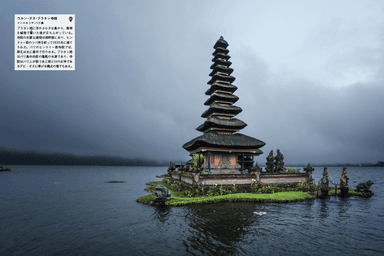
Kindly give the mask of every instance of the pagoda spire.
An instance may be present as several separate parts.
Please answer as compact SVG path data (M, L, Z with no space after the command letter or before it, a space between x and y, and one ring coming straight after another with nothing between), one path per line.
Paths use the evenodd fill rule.
M206 172L212 174L239 174L244 172L244 170L250 170L253 166L253 157L263 153L260 149L266 143L255 138L239 133L239 130L244 128L247 124L240 120L233 118L243 110L241 108L233 105L239 98L233 94L238 88L231 83L236 79L230 74L234 71L230 66L228 44L221 36L214 46L212 70L210 73L211 78L208 82L209 88L205 94L209 95L209 99L204 103L210 107L201 116L207 120L196 129L204 133L186 143L182 147L189 152L190 157L196 154L203 154L204 158L204 162L201 168Z
M243 110L241 108L233 105L239 98L233 94L237 89L237 87L231 83L235 81L235 77L231 76L233 69L228 67L232 64L229 60L230 56L228 55L229 51L227 48L229 44L225 41L222 35L219 40L215 44L213 48L215 49L212 55L214 56L212 60L213 64L211 66L212 72L208 75L212 77L208 82L210 88L204 93L210 96L208 100L203 105L209 105L209 109L202 114L202 117L207 118L205 122L197 128L197 130L206 133L212 131L222 134L230 135L247 126L246 122L233 118Z

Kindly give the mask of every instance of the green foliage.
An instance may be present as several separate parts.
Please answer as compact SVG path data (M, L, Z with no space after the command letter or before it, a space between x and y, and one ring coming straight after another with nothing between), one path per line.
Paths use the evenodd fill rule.
M307 188L308 186L303 183L298 183L300 184L297 184L295 188L298 189L295 191L302 191L307 190Z
M316 185L313 185L312 188L313 191L316 191L320 189L320 186Z
M273 187L269 186L262 188L256 184L252 186L259 192L265 191L270 193L237 193L238 189L236 186L231 187L228 189L216 185L208 191L210 193L205 193L203 186L195 189L196 193L183 189L172 182L168 183L162 181L160 182L153 182L145 183L151 187L145 189L146 191L150 191L153 193L155 190L155 186L158 184L168 187L170 191L172 191L171 201L168 201L164 204L175 206L193 204L209 203L230 202L243 202L248 201L264 203L269 202L289 202L302 201L306 199L312 199L316 198L316 195L312 195L302 192L287 192L277 193L280 188L276 186ZM137 202L153 205L154 204L152 200L156 198L156 196L152 194L137 199ZM300 189L295 187L290 189ZM351 189L349 193L353 193Z
M194 154L193 157L195 165L201 166L203 164L204 160L204 156L201 154Z
M294 169L288 168L285 172L285 173L292 174L300 174L300 172Z
M282 192L283 189L281 187L277 186L274 187L274 192L277 193Z
M252 183L251 186L252 193L253 192L257 192L259 189L260 188L262 187L260 185L256 183Z
M205 172L202 172L201 175L209 175Z
M214 189L210 188L212 189L209 189L206 195L211 197L214 196L215 196L215 192Z
M186 190L185 192L184 190L184 195L188 197L192 197L192 192L188 190Z
M223 185L221 185L218 190L220 191L218 191L219 195L223 195L227 194L227 191L221 186Z
M261 188L261 193L269 194L270 193L274 193L274 191L273 187L272 187L268 185L269 186L265 186Z
M235 183L232 188L231 186L231 190L229 190L233 193L237 193L238 191L239 190L235 187Z

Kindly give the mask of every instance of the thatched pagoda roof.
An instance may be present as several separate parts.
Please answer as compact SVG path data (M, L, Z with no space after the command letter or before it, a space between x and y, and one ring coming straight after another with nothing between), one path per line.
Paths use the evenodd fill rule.
M220 65L228 67L232 64L232 62L221 59L217 59L210 67L210 69L214 69L217 65Z
M242 110L240 107L231 105L229 106L222 106L217 103L212 103L214 104L210 105L210 108L205 111L201 116L201 117L205 118L209 116L210 114L215 113L223 113L234 114L236 115L242 111Z
M210 117L203 123L205 124L200 125L196 130L204 132L206 130L211 127L223 128L234 129L242 129L247 126L247 124L241 120L235 118L227 119L223 119L216 117Z
M223 48L227 48L229 44L228 45L227 41L224 40L222 36L220 38L215 44L213 48L216 49L219 47Z
M213 69L213 70L209 75L209 76L213 76L216 72L221 72L226 74L229 75L233 72L233 69L231 68L227 68L224 66L219 65L217 66Z
M200 147L205 147L203 146L217 148L240 149L257 149L263 147L266 143L260 140L238 133L230 135L219 134L213 131L204 133L204 134L184 144L182 147L188 151L191 151ZM259 149L260 153L263 152Z
M227 54L218 52L214 57L213 56L212 62L216 62L217 59L222 59L226 61L228 61L228 59L232 58L228 55Z
M229 50L221 47L217 47L213 53L212 55L216 55L217 53L221 53L228 54L229 52Z
M217 80L224 81L228 81L226 82L232 83L236 78L232 76L218 74L214 74L216 75L213 75L211 79L208 83L208 84L212 84L213 83Z
M223 101L232 103L232 104L238 101L239 100L238 96L224 93L213 93L210 98L205 101L204 105L210 105L215 101Z
M238 89L237 86L230 84L230 85L217 82L214 82L211 86L205 93L206 95L210 95L216 90L220 90L230 92L232 93Z

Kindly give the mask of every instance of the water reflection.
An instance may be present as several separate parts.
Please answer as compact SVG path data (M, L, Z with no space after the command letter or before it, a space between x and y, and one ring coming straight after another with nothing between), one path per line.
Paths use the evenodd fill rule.
M155 207L154 214L156 217L155 217L160 223L164 223L168 221L170 216L171 216L171 211L172 207L170 206L162 205L158 205L160 206Z
M237 244L241 243L250 232L258 228L262 218L266 218L268 214L268 213L264 206L254 203L233 203L229 202L215 205L208 204L202 205L188 206L189 213L185 220L190 228L189 230L190 234L184 244L189 250L193 249L205 254L225 254L229 255L246 252ZM267 215L255 215L254 212L259 212L264 210L267 214Z
M374 204L375 199L382 201L381 193L377 193L373 198L346 198L332 197L301 202L282 204L260 204L248 202L238 203L207 204L178 207L159 207L154 210L154 222L158 234L173 238L174 246L170 250L180 250L190 255L269 255L293 253L299 255L313 255L336 254L353 255L357 251L359 255L366 254L370 247L373 253L383 252L379 244L383 237L382 214L384 207L378 203ZM340 177L342 171L330 168L329 172L335 179ZM351 171L351 182L357 175ZM257 215L253 212L266 212L266 215ZM370 179L370 175L363 178Z
M321 218L324 219L328 218L329 215L328 210L329 209L328 206L327 201L329 200L325 199L321 199L320 215Z

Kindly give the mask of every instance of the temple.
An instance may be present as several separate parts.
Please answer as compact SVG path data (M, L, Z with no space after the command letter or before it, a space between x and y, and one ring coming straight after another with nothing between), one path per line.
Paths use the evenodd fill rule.
M265 143L255 138L238 133L242 129L248 125L244 122L234 117L242 111L240 107L233 105L239 98L233 94L238 88L231 83L236 79L231 74L233 70L230 66L228 44L221 36L214 46L213 59L212 72L208 75L212 78L208 81L209 89L204 93L211 97L203 104L209 107L201 116L207 120L196 129L204 134L184 144L183 148L187 150L192 157L195 154L203 154L205 163L201 166L206 173L213 174L244 174L253 167L254 157L264 153L259 149L265 145Z

